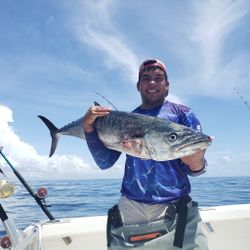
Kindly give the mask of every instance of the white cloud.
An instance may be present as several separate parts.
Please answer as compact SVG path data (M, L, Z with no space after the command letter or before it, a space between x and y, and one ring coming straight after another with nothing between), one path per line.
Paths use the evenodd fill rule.
M136 57L131 50L125 43L119 35L113 34L107 34L90 29L86 29L84 34L79 30L79 38L83 41L88 43L89 45L94 46L99 50L103 51L105 55L105 62L106 66L110 69L114 69L118 68L125 72L129 72L128 75L130 79L134 84L138 76L138 61Z
M125 72L128 79L134 83L136 81L138 72L137 71L139 64L138 57L134 54L133 50L129 44L129 40L125 38L121 32L117 30L112 19L112 10L115 6L115 2L110 0L105 1L94 1L82 2L78 6L81 11L75 11L71 18L72 18L72 29L76 37L82 42L102 52L104 56L104 62L107 68L112 69L119 69L123 72Z
M35 179L56 179L87 178L110 178L110 176L119 177L122 169L118 167L105 171L100 170L96 167L92 167L77 156L69 155L55 155L51 158L48 159L48 156L39 155L34 147L26 143L18 136L10 125L13 121L13 117L12 110L5 106L0 105L0 145L2 145L4 153L15 167L21 171L25 177ZM9 172L9 168L3 159L1 157L0 164L6 166L3 171Z
M147 28L142 34L152 34L153 41L147 40L143 47L141 44L137 45L125 34L126 27L116 25L115 21L116 15L126 4L108 0L106 1L82 2L78 5L78 10L74 9L72 16L71 28L78 39L89 46L101 52L104 62L108 68L118 69L126 75L134 83L137 78L137 70L140 56L137 52L147 45L145 54L159 54L158 50L162 51L162 59L164 59L166 53L180 62L179 68L183 68L180 75L178 72L176 76L170 75L178 87L176 93L187 96L195 94L222 97L230 97L234 95L233 88L240 85L242 91L250 91L248 84L250 77L249 49L242 46L240 50L235 49L231 54L227 52L228 41L235 39L236 43L240 43L240 37L234 36L234 32L239 32L242 28L246 19L249 14L249 1L243 0L235 1L229 0L191 1L188 6L188 11L184 11L176 5L167 3L160 3L154 7L162 15L165 9L172 9L173 13L178 12L178 18L170 15L172 22L158 17L145 19L152 12L151 4L147 4L145 11L138 13L137 18L133 22L140 25L141 19ZM135 6L136 9L141 9L146 6L139 1ZM171 58L167 58L171 69ZM157 46L157 49L149 46L152 41L152 46ZM155 40L158 35L157 44ZM165 30L168 32L161 32Z
M210 153L209 149L206 157L208 161L208 170L206 174L206 176L250 176L250 171L249 167L250 163L249 157L249 151L247 150L238 152L238 150L232 151L228 151L218 150L214 151L214 149Z
M235 34L243 34L240 32L244 19L249 13L249 1L241 0L238 1L224 0L217 1L215 0L198 2L194 6L194 23L190 35L191 40L196 44L195 58L199 61L193 61L197 66L196 74L191 81L196 83L203 94L215 96L233 96L233 88L239 84L244 86L244 88L249 90L248 84L250 77L250 64L248 58L249 51L247 47L236 48L228 53L227 46L233 40L240 42L240 37L235 36L233 32L239 32Z
M158 15L157 17L147 19L151 12L150 4L149 3L143 12L138 14L138 18L142 19L145 24L147 34L150 34L152 38L150 41L156 48L150 47L148 40L143 47L147 45L147 50L153 53L158 53L166 63L169 70L169 76L171 81L176 87L174 93L183 96L188 97L194 95L203 95L224 98L232 97L234 94L234 88L239 86L242 92L250 92L250 65L249 58L250 54L249 45L249 37L247 29L249 25L250 9L249 1L245 0L232 1L232 0L209 0L205 1L186 1L181 5L168 3L168 1L155 5ZM166 9L171 9L171 13L168 13L168 18L162 18ZM136 24L141 20L135 20ZM136 8L140 8L139 3Z

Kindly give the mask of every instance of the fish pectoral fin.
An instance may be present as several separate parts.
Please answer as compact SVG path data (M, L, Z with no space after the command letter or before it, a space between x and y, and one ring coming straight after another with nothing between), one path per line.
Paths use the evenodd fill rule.
M140 141L136 140L125 140L123 141L122 142L122 148L125 150L132 150L139 151L139 149L140 149L142 145Z
M122 144L122 148L125 149L132 149L134 145L133 146L133 142L129 141L123 141Z

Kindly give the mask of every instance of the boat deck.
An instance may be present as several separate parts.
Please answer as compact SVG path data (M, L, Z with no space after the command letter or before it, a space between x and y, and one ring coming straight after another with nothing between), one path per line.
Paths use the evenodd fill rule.
M97 216L95 217L87 217L64 219L54 222L41 222L38 229L41 230L41 235L40 242L42 250L58 249L63 250L79 249L98 250L102 250L106 249L106 216ZM250 249L250 204L245 204L241 205L236 205L212 207L200 209L204 227L203 228L208 239L209 249L214 250L246 250Z

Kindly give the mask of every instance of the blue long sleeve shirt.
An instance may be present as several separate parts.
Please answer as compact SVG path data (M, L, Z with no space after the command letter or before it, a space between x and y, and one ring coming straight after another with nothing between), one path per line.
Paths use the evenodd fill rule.
M126 155L125 167L121 190L121 194L126 196L127 198L142 202L151 204L162 203L168 203L190 193L191 190L188 175L195 176L199 175L205 172L207 168L204 168L200 171L196 172L192 172L186 164L182 163L180 159L164 161L147 160L128 155ZM164 104L149 110L145 110L138 107L133 112L157 117L175 122L191 128L201 133L201 126L199 121L191 110L191 109L183 105L172 103L167 101ZM96 131L89 133L85 133L87 143L90 151L97 165L102 169L106 169L114 165L121 154L120 152L106 148L98 137Z

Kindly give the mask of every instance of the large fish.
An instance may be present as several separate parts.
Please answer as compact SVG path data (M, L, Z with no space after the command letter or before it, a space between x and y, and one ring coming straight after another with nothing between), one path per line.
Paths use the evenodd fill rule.
M123 112L119 111L112 111L107 115L96 119L94 126L99 138L104 144L107 147L134 156L145 159L151 159L159 161L171 160L189 155L207 147L211 144L211 138L208 136L197 132L192 129L176 123L159 118L141 114ZM38 117L44 122L49 129L52 138L52 142L49 156L51 157L54 153L56 149L60 135L66 135L73 136L84 139L83 121L83 117L59 129L45 117L39 115Z

